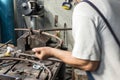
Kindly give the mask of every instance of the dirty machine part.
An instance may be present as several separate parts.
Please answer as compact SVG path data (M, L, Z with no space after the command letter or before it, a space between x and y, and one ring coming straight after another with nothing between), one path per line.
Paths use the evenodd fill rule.
M32 48L37 47L42 47L46 46L58 48L62 48L62 40L59 38L55 36L45 32L35 31L35 30L33 31L29 30L31 31L27 32L23 35L17 40L17 51L16 48L11 52L11 56L9 57L1 57L0 60L0 80L64 80L64 74L62 77L62 75L64 72L65 68L61 66L65 66L64 62L58 61L56 59L40 60L36 57L35 57L33 52L31 50ZM6 52L6 49L4 48L0 48L0 55Z
M21 37L17 39L17 48L22 50L23 52L29 50L30 50L35 47L42 47L46 46L55 47L56 48L61 47L62 43L62 40L56 36L50 34L45 32L37 31L33 30L29 32L27 32L21 36Z

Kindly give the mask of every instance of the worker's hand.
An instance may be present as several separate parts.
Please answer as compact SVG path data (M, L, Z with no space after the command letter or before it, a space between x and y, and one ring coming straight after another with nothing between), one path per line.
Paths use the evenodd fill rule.
M33 48L32 51L35 52L36 57L38 57L40 59L46 59L53 56L51 52L51 49L53 48L47 47L41 47L39 48Z

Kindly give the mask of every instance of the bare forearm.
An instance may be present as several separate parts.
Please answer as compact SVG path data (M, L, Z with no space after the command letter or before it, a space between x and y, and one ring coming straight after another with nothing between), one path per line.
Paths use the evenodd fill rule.
M70 64L73 62L70 62L74 60L71 60L71 56L72 58L71 53L72 52L66 51L65 51L57 49L52 48L50 52L52 55L53 53L53 56L59 59L68 64ZM69 59L69 60L68 61L68 59ZM74 62L73 63L74 65Z
M91 67L93 66L92 63L95 63L88 60L84 60L78 59L72 56L72 53L68 51L65 51L52 48L51 51L51 52L53 55L55 57L59 59L68 64L77 68L79 68L83 70L88 70L90 69L88 68L93 68L91 70L93 69L94 70L95 70L97 66L95 67L94 68ZM95 62L96 64L97 65L99 64Z
M73 57L71 52L67 51L65 51L53 48L47 47L43 47L41 48L36 48L32 49L35 53L36 56L40 59L46 59L50 57L55 57L59 59L68 64L78 68L81 69L89 71L93 71L98 67L99 61L96 61L84 60Z

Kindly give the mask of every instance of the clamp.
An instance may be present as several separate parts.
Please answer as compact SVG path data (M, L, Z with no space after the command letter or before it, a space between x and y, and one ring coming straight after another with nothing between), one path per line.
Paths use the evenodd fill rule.
M66 0L66 1L62 3L62 8L66 10L70 10L72 7L71 1L73 0Z

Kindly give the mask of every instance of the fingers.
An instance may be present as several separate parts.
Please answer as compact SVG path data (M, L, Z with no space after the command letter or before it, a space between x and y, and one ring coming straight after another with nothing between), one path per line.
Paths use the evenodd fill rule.
M40 59L42 59L41 52L40 54L41 50L40 48L33 48L32 51L35 52L35 56L39 58Z
M42 53L35 53L35 56L42 60L47 59L47 55L46 54L41 52Z
M43 55L41 55L37 53L35 53L35 56L39 58L40 59L44 58L41 56Z
M33 48L32 51L34 52L38 52L36 53L41 52L41 48Z
M47 47L41 47L39 48L33 48L32 51L35 52L35 56L39 58L40 59L46 59L50 56L51 56L49 52L49 48Z
M35 52L35 56L39 58L40 59L44 59L45 54L43 50L42 52L42 48L33 48L32 51Z

